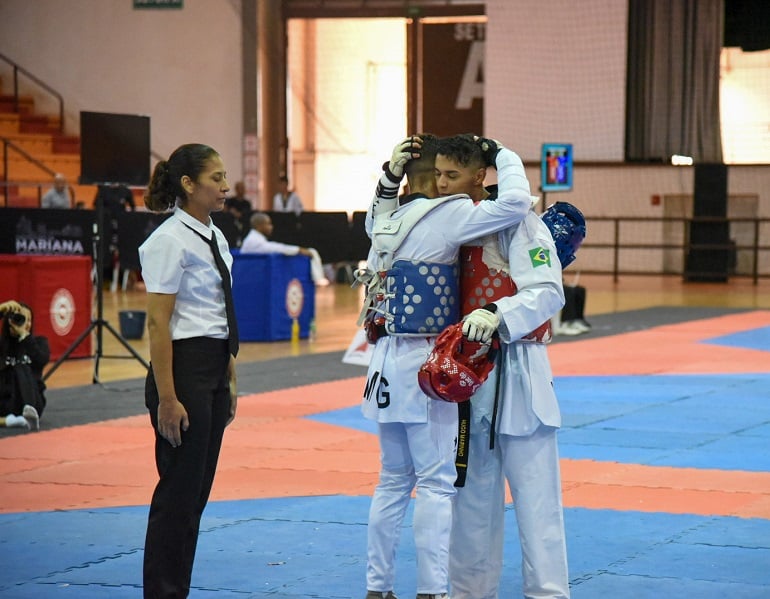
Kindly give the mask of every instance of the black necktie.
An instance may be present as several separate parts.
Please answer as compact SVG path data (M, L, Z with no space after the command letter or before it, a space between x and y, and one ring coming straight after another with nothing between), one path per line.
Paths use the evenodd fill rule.
M237 322L233 302L230 274L224 261L220 253L215 233L213 230L211 239L208 239L203 235L191 227L187 226L209 244L214 258L215 263L222 279L222 283L225 299L225 305L227 321L229 332L228 344L230 353L235 357L239 349L239 339Z
M222 278L222 283L225 299L225 304L226 314L229 331L229 348L230 352L234 357L237 356L239 348L239 339L237 321L235 313L232 292L230 274L224 261L220 253L215 233L212 230L212 236L209 242L217 268Z

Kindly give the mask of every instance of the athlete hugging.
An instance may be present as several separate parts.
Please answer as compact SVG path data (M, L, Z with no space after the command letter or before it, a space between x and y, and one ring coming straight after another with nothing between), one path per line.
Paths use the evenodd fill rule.
M372 241L366 268L356 272L357 282L366 286L366 299L359 319L373 348L362 404L363 415L377 423L381 452L381 469L370 507L367 544L366 599L394 599L395 557L401 529L413 491L415 496L413 528L417 559L417 598L479 598L496 597L502 566L504 476L514 493L526 570L525 595L569 597L556 437L560 419L544 344L550 340L550 319L564 305L561 256L573 255L586 232L579 211L555 207L548 218L560 227L553 233L533 209L535 201L520 157L496 140L469 135L442 138L420 133L398 142L384 167L366 217L366 230ZM522 485L520 470L529 462L539 474ZM488 169L497 170L497 186L484 187ZM460 427L466 432L462 449L457 447ZM402 178L407 177L407 190L399 196Z

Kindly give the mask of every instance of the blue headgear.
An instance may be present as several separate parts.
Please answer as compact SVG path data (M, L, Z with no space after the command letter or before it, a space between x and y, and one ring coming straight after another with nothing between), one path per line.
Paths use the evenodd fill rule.
M579 209L567 202L556 202L543 213L541 217L548 227L555 242L557 253L563 269L573 262L576 258L575 254L585 238L586 232L585 218Z

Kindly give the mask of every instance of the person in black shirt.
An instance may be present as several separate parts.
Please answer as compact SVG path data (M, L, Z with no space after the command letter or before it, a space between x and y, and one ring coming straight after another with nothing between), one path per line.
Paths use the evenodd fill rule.
M104 184L99 186L94 201L94 208L103 207L102 219L99 224L102 238L101 250L104 257L104 275L109 277L115 264L119 261L118 248L118 220L121 213L135 210L135 202L132 192L127 186L120 184Z
M47 337L32 335L32 310L28 305L10 299L0 305L0 426L23 428L29 430L39 430L39 422L46 404L44 392L46 387L42 379L43 369L51 357Z
M234 247L240 247L243 240L250 231L250 219L252 212L252 207L251 203L246 196L244 183L239 181L234 184L235 195L225 199L225 211L232 215L237 233L237 240Z

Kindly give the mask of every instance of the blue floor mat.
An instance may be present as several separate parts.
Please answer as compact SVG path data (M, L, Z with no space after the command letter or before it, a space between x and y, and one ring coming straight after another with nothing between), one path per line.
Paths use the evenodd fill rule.
M572 509L565 510L573 599L595 599L599 597L766 597L770 595L770 520ZM330 496L214 502L209 505L203 519L191 597L314 598L362 598L365 585L365 549L369 497ZM142 548L147 508L116 509L0 515L0 551L5 566L0 595L9 599L60 597L113 597L118 599L140 597ZM514 511L510 505L506 511L506 564L501 587L509 597L521 588L520 561ZM405 526L397 560L397 593L406 598L415 595L415 555L410 526ZM42 534L30 540L30 526Z
M705 340L703 343L757 350L770 352L770 327L759 328L730 334Z
M561 456L567 458L667 466L770 471L770 452L762 447L770 447L770 374L733 374L729 375L677 375L610 377L558 377L554 381L562 412L563 424L559 438ZM375 424L363 418L357 406L313 415L311 419L375 433Z

